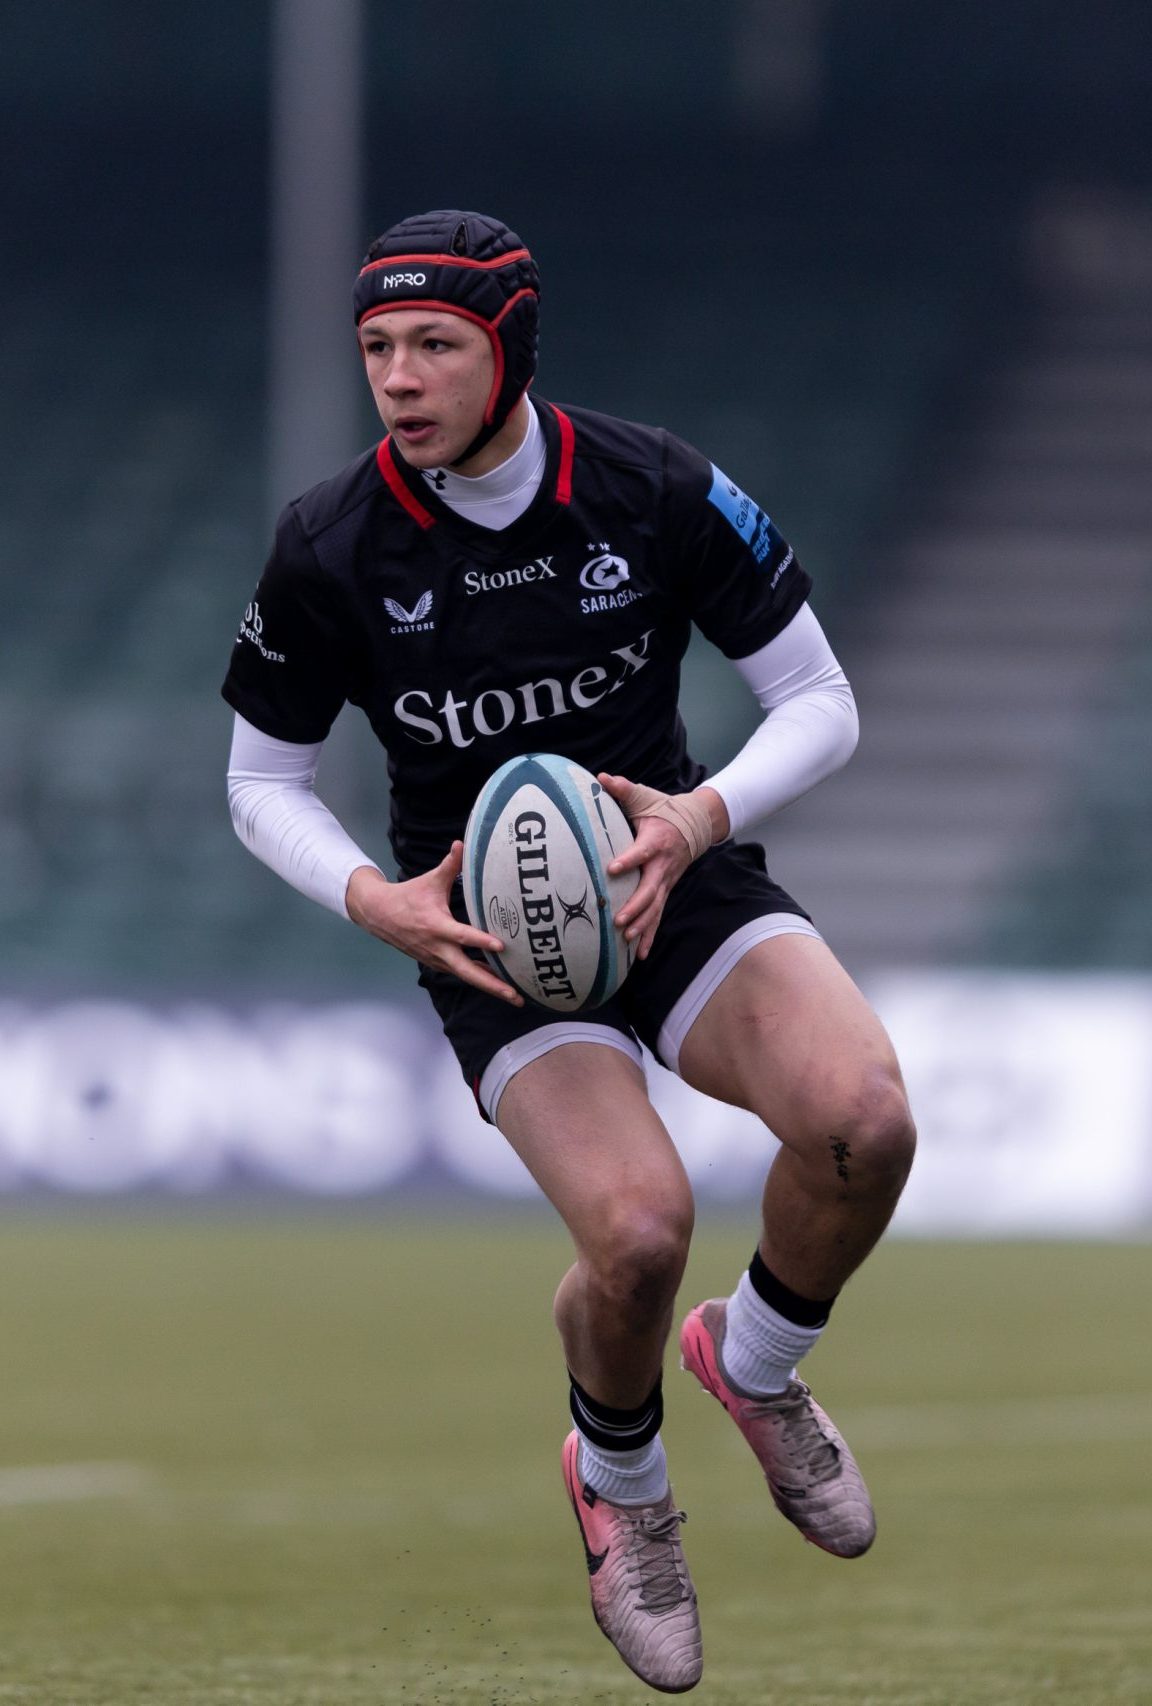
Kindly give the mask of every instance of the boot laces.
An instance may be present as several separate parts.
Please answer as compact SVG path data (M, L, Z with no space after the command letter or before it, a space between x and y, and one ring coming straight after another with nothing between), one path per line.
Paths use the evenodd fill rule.
M657 1614L672 1610L685 1599L687 1590L682 1575L678 1540L680 1525L687 1520L685 1512L673 1508L664 1512L648 1511L634 1520L630 1554L630 1572L639 1585L640 1604L646 1611Z
M811 1481L818 1484L833 1479L840 1470L840 1451L824 1432L810 1399L810 1389L802 1382L796 1381L784 1396L758 1407L765 1417L778 1417L782 1424L781 1432L784 1445L796 1465L807 1474Z

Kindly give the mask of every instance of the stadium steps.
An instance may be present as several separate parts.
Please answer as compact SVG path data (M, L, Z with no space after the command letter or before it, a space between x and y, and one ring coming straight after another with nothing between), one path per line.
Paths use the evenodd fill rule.
M1138 300L1126 276L1105 276L1038 290L1024 347L1006 351L994 369L975 377L965 408L939 436L934 480L918 493L903 533L870 568L854 623L835 638L861 708L862 741L850 768L778 817L765 835L772 870L803 899L850 968L1008 957L1051 958L1065 926L1092 939L1119 963L1130 963L1132 937L1152 947L1152 898L1145 840L1133 848L1134 763L1146 789L1152 738L1152 668L1142 692L1130 677L1152 585L1152 310Z

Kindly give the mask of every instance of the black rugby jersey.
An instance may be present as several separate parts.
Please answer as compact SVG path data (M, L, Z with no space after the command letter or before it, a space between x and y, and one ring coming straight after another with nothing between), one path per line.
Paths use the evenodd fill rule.
M247 721L272 737L300 744L322 741L345 701L361 707L387 752L392 791L391 842L402 874L431 869L463 831L470 806L489 775L508 758L532 751L551 751L668 792L694 789L706 773L689 755L678 705L680 667L693 623L730 658L748 656L781 632L805 600L812 583L765 513L702 455L669 433L580 409L563 410L535 399L548 450L543 480L529 510L503 531L488 530L457 516L387 440L289 505L278 521L275 544L236 640L222 695Z

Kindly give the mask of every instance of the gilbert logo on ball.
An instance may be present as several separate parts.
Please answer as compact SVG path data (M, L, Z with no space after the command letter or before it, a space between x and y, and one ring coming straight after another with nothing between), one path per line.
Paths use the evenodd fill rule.
M553 754L530 754L510 761L495 772L478 796L466 826L462 877L468 916L474 926L501 936L507 951L485 956L495 971L530 1000L555 1012L579 1013L601 1005L621 986L632 964L632 950L613 918L637 887L638 872L609 877L606 865L631 845L634 838L624 814L592 774L574 762Z

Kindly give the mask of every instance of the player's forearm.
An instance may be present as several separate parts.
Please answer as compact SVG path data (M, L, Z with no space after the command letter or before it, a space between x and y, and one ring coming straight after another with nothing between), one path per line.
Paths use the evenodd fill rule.
M727 812L733 835L794 801L845 764L857 745L859 726L853 693L814 616L806 605L782 633L754 656L734 663L765 709L766 717L730 763L708 779L707 788L715 791Z
M855 748L858 736L858 720L850 688L809 694L790 705L771 711L731 762L707 781L726 807L732 834L736 834L794 801L845 764Z
M711 826L711 844L715 845L726 839L732 833L730 813L724 799L709 782L702 785L694 791L708 812Z
M228 798L234 829L246 848L301 893L343 917L350 917L346 898L351 875L362 868L377 868L312 790L320 746L298 746L267 737L237 717L228 774Z
M344 901L346 915L361 928L376 934L382 907L387 905L390 891L395 887L375 865L363 864L353 869L346 882Z

